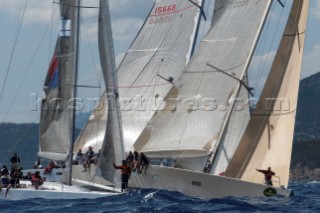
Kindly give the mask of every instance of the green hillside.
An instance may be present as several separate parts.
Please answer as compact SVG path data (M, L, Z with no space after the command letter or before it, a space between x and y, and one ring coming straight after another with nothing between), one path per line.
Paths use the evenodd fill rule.
M38 124L22 124L6 123L2 123L0 126L0 163L8 163L14 152L18 153L21 159L22 163L24 167L33 165L37 158L38 146Z
M296 121L295 128L295 141L301 141L320 140L320 111L318 110L320 105L320 72L302 80L301 80L300 84L298 104Z
M21 163L24 168L31 168L38 157L37 156L38 148L39 134L38 130L39 126L38 124L30 123L21 124L9 123L2 123L0 126L0 163L3 164L11 165L10 160L13 154L13 153L17 153L20 157ZM76 135L80 134L80 129L76 129Z
M291 180L303 180L307 179L308 180L320 180L320 156L319 158L320 150L320 141L318 140L313 140L315 141L301 142L295 142L293 146L291 166Z

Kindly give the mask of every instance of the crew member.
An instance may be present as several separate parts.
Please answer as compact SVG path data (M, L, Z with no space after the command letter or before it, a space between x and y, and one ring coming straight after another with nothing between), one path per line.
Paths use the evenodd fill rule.
M121 183L122 181L121 187L122 191L128 187L128 181L130 177L131 173L131 170L129 166L127 165L125 160L123 160L121 166L117 166L113 163L114 168L117 169L121 169Z
M264 174L265 176L265 184L272 186L273 185L272 182L272 176L276 175L275 174L272 170L271 172L271 167L268 167L268 170L263 170L255 169L258 171Z

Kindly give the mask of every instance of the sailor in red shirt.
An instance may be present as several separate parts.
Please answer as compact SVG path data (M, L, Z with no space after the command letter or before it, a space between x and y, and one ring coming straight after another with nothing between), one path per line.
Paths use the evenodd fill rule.
M33 186L35 186L35 189L38 189L40 185L44 184L43 183L43 180L41 176L40 177L40 172L38 171L37 170L33 176L32 174L32 179L31 181Z
M117 169L121 169L121 183L122 181L121 188L122 190L126 189L128 185L128 181L130 177L131 173L131 170L129 166L127 165L125 160L123 160L121 166L117 166L113 163L114 168Z
M265 176L265 182L266 184L271 186L273 185L272 182L272 176L276 175L275 174L272 170L271 172L271 167L268 167L268 170L263 170L255 169L258 171L264 174Z

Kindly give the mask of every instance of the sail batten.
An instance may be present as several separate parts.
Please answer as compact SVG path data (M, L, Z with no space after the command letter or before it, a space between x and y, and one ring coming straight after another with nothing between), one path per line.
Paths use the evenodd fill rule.
M263 89L257 105L257 109L254 113L247 127L239 145L227 169L225 175L238 178L252 182L261 183L264 178L254 170L257 169L265 169L269 167L273 170L280 179L280 184L286 186L288 183L294 125L301 67L307 18L309 1L307 0L294 0L285 30L267 80Z

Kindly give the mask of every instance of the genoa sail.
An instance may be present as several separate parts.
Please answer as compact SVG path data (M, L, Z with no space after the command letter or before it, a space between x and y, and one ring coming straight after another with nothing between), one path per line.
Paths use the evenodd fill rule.
M193 45L195 41L196 30L200 16L200 10L198 6L202 6L202 0L195 0L191 1L181 0L158 0L155 4L140 31L125 56L118 69L118 77L119 93L121 101L121 112L124 140L126 152L130 149L154 113L161 105L165 96L172 87L173 81L179 77L191 56Z
M237 178L252 182L262 183L264 179L262 175L255 171L257 169L265 169L269 167L274 171L279 178L279 185L287 185L289 178L289 171L291 155L297 100L304 43L307 19L309 0L294 0L285 30L267 80L256 108L238 147L225 173L226 176Z
M218 147L215 155L212 161L213 164L210 173L217 175L222 174L226 169L233 156L236 149L245 130L250 118L250 108L247 102L248 98L248 91L243 87L242 87L239 94L238 99L238 103L236 103L233 109L229 120L222 138Z
M108 103L107 94L105 93L100 97L99 101L94 109L87 122L76 141L74 145L73 152L75 153L80 149L83 151L89 150L88 149L90 145L92 147L94 152L97 153L102 148L103 142L105 135L107 123L108 113Z
M224 127L225 123L228 118L229 111L234 101L234 99L238 97L240 89L240 83L229 75L243 81L257 41L271 4L271 1L217 1L212 27L201 43L188 65L166 98L166 108L156 113L134 145L135 149L146 152L149 156L175 158L196 158L207 156L212 153L220 141L220 136L224 131ZM203 164L198 166L195 170L202 171ZM211 68L217 67L219 70Z
M103 141L101 152L99 158L99 167L101 171L101 175L108 180L114 183L117 188L120 188L121 184L119 177L120 177L115 171L113 167L112 163L121 164L121 160L124 159L123 138L122 133L122 129L119 104L118 99L118 94L116 70L114 53L112 35L111 22L110 18L108 1L100 0L99 25L98 36L99 34L99 45L101 66L104 74L105 74L106 89L108 106L109 112L108 110L107 125L106 134Z
M40 139L39 156L45 158L57 160L65 160L68 154L70 139L73 129L72 125L73 113L69 106L73 97L74 91L74 83L75 75L74 71L75 61L74 57L75 39L76 26L75 22L77 10L76 9L76 1L72 0L60 0L61 22L61 30L57 40L55 50L48 71L44 87L44 96L42 100L40 120Z
M188 1L182 0L162 0L156 2L149 14L145 22L124 58L117 72L119 97L121 101L121 113L125 146L127 152L142 130L146 123L155 111L156 105L150 110L152 104L149 100L157 98L161 104L161 97L165 95L173 85L164 78L177 78L181 73L191 55L192 49L194 43L198 21L200 17L200 10L196 5ZM106 136L108 112L108 96L105 92L100 99L99 104L90 118L77 141L74 151L81 148L85 151L87 147L92 146L96 152L102 147L103 141ZM142 109L135 105L141 96L137 96L137 94L142 94L147 103ZM202 0L194 2L200 6L202 5ZM107 77L103 69L103 73L106 83ZM113 88L113 85L108 86Z

